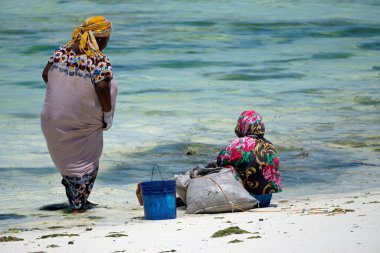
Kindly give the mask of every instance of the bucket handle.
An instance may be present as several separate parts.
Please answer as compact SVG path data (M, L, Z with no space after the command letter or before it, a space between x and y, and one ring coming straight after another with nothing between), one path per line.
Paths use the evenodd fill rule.
M153 166L152 170L151 181L153 181L153 176L155 168L158 168L156 169L160 172L159 173L162 180L163 181L164 181L162 175L160 171L159 166L156 162Z

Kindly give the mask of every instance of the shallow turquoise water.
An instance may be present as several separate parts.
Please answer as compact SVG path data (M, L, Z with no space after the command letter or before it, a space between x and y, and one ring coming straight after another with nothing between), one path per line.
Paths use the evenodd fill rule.
M379 185L380 143L380 5L378 1L226 1L106 1L61 1L21 1L0 3L0 81L1 88L0 137L0 213L15 213L28 214L43 204L62 202L66 198L58 174L51 161L38 123L44 97L44 84L41 78L41 72L49 56L58 45L69 40L72 29L87 16L102 14L113 22L114 31L106 52L112 62L119 89L114 128L105 134L105 143L100 172L92 197L111 206L133 197L131 184L150 179L150 171L154 163L159 163L165 178L192 168L197 164L204 164L214 159L221 148L234 138L234 125L241 111L252 108L260 112L266 121L267 137L277 146L280 152L284 191L279 197L370 189ZM189 146L198 152L194 157L184 155ZM12 222L11 218L0 222Z

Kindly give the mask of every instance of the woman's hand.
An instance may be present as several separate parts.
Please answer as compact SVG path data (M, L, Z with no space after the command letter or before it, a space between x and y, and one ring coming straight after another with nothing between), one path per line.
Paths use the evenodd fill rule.
M104 130L107 130L111 128L112 126L113 120L112 111L108 112L104 112L103 121L105 122L106 126L105 125Z

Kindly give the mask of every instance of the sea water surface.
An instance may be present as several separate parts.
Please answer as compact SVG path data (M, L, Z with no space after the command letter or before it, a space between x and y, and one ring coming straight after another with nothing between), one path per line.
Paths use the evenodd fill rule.
M380 2L373 0L341 1L336 0L228 1L220 0L198 1L121 1L18 0L0 2L0 191L0 225L40 221L45 217L60 217L61 213L45 214L37 209L44 205L64 202L66 198L60 177L51 160L40 127L39 115L44 99L45 85L41 78L42 69L57 46L68 41L74 27L90 15L103 15L113 22L114 31L105 51L112 63L115 77L120 85L113 128L104 134L104 151L101 159L99 175L90 199L110 209L128 210L135 204L134 189L137 182L151 179L151 170L154 163L159 164L164 179L191 169L198 164L206 164L217 157L218 151L234 139L234 127L240 112L254 108L264 117L267 138L275 144L280 152L283 192L273 197L278 198L367 190L380 185ZM196 150L196 155L185 155L188 149Z

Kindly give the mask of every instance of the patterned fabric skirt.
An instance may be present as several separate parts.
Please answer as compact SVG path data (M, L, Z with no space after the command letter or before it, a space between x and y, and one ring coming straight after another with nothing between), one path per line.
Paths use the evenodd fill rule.
M92 172L87 174L81 177L77 177L63 176L62 183L65 187L70 206L74 210L82 210L86 208L86 203L92 189L98 172L98 167Z

